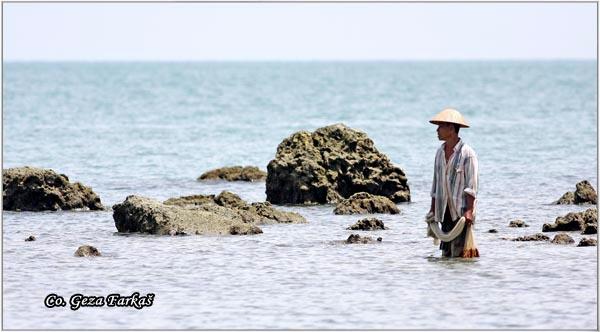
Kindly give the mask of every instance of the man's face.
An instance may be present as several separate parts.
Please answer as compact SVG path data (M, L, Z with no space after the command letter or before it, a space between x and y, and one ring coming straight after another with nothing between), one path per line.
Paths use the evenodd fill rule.
M445 141L451 137L455 132L454 125L449 123L441 123L439 124L438 125L437 133L438 135L438 139L442 141Z

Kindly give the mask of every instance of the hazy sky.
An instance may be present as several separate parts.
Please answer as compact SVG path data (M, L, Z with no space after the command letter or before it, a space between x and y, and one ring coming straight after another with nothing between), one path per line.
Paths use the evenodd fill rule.
M597 38L596 3L371 3L340 3L336 4L320 3L245 3L3 3L4 60L335 60L496 59L519 59L596 58Z

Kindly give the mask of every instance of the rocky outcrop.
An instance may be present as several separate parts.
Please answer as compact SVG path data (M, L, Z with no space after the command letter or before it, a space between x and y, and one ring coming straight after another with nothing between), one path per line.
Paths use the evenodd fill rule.
M79 257L97 256L101 256L101 255L100 251L96 248L92 246L88 245L83 245L78 248L74 254L74 256Z
M587 235L592 234L597 234L597 224L585 224L585 227L581 234Z
M266 179L267 173L254 166L235 166L231 167L226 167L214 169L204 173L197 179L198 181L205 180L215 180L238 181L245 181L249 182L254 181L263 181Z
M555 204L597 204L597 194L595 190L591 184L586 180L576 183L576 188L575 192L568 192L563 195Z
M597 246L597 240L593 238L582 238L578 244L577 247L593 246Z
M276 204L313 204L336 203L358 192L365 192L386 197L395 202L410 202L410 193L406 176L403 170L392 164L388 157L376 149L373 142L365 133L349 128L342 124L336 124L321 128L313 132L303 131L297 132L282 141L278 146L275 158L269 162L267 169L266 189L267 201Z
M356 234L352 234L347 238L346 243L351 244L359 243L364 244L371 243L375 241L370 237L368 236L361 237L360 235Z
M205 235L230 234L234 235L247 234L257 234L262 233L262 229L251 223L247 223L237 214L230 209L220 207L216 210L206 210L201 207L168 205L152 199L133 195L127 197L124 202L113 206L113 218L118 232L137 232L164 235L197 234Z
M554 224L544 224L542 230L543 232L566 231L581 231L585 230L588 224L597 226L597 208L590 208L586 210L581 212L571 212L566 215L561 217L557 217Z
M565 233L560 233L555 236L551 242L551 243L558 244L570 244L575 242L572 237Z
M78 182L70 183L67 175L55 173L53 170L27 167L3 169L3 209L13 211L30 211L86 209L93 210L99 210L103 209L100 199L91 189Z
M511 221L510 221L508 226L511 227L528 227L530 226L523 221L521 220L513 220Z
M379 230L383 230L387 229L382 221L376 218L364 218L366 219L361 219L351 226L346 229L351 230L360 230L364 231Z
M233 193L227 191L223 191L218 195L194 195L168 199L163 203L167 205L174 205L184 207L195 207L207 211L227 216L231 218L240 218L245 222L259 225L264 224L287 223L306 223L306 219L299 214L294 212L281 211L275 208L268 202L257 202L249 204Z
M389 199L387 197L374 195L364 192L360 192L352 195L350 197L339 202L334 209L334 213L338 215L359 214L369 214L378 213L397 214L400 212L399 208Z
M538 234L532 235L524 236L513 239L511 240L514 241L548 241L549 239L549 237L541 233L536 233Z

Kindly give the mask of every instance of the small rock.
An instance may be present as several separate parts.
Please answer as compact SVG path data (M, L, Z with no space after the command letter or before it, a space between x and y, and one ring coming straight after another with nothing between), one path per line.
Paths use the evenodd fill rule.
M568 244L573 243L575 242L572 237L565 233L559 233L561 234L557 234L551 242L551 243L560 244Z
M377 240L378 242L382 242L382 237L378 237Z
M532 235L524 236L513 239L511 240L514 241L548 241L549 239L549 237L541 233L536 233L538 234Z
M593 238L582 238L577 246L579 247L592 246L596 246L597 244L597 240Z
M346 241L346 243L350 244L357 243L362 243L364 244L373 242L373 240L372 238L367 236L363 237L362 237L358 234L351 234Z
M36 237L32 235L31 235L24 240L28 242L31 241L36 241Z
M491 229L487 232L490 233L497 233L499 232L495 229Z
M343 200L337 204L333 212L338 215L357 214L370 214L377 213L398 214L400 211L396 204L388 198L383 196L374 195L364 192L360 192L354 194L347 199Z
M511 221L510 221L508 226L511 227L528 227L530 226L523 221L521 220L513 220Z
M244 224L242 225L232 225L230 228L229 233L232 235L248 235L259 234L263 233L262 229L254 225L250 224Z
M92 246L88 245L83 245L78 248L74 254L77 257L97 256L101 256L101 254L98 249Z
M376 218L366 218L358 221L354 224L346 229L351 230L361 230L365 231L376 230L383 230L387 229L382 221Z
M254 166L235 166L231 167L225 167L211 170L202 174L197 180L215 180L217 179L229 181L245 181L249 182L254 181L263 181L266 179L267 173Z

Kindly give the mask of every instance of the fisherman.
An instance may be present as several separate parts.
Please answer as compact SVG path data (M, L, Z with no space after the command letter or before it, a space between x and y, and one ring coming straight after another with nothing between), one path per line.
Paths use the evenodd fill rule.
M431 119L430 123L438 125L437 131L438 139L444 142L437 151L435 159L433 182L431 192L431 204L429 215L434 217L436 222L441 222L443 232L450 232L461 217L465 217L465 226L459 236L449 242L440 242L440 248L444 257L462 257L467 230L475 220L475 211L478 183L478 165L477 156L473 149L469 146L458 136L460 128L469 128L465 119L456 109L446 108Z

